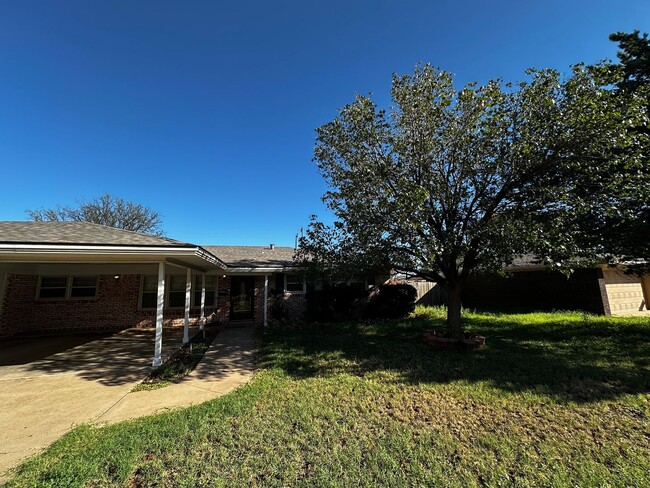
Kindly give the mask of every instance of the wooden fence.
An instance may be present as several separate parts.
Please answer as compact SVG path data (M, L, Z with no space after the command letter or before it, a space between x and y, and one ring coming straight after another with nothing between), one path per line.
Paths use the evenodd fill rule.
M426 306L437 306L446 304L447 298L446 290L440 284L421 280L417 280L409 279L404 281L404 282L413 286L417 291L417 295L416 304Z

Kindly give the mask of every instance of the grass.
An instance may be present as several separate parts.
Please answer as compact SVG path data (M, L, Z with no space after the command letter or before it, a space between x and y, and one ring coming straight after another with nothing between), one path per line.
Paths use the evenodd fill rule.
M156 390L170 385L175 382L179 381L193 371L203 357L218 333L217 329L209 328L204 331L204 334L199 333L192 337L189 343L180 348L171 355L169 359L156 369L152 370L148 377L132 388L131 392Z
M421 331L444 324L441 310L419 308L409 320L330 325L298 330L267 330L259 332L258 371L251 383L226 396L196 407L99 428L82 425L55 443L47 451L22 465L8 486L379 486L650 486L650 319L608 319L575 313L509 315L505 314L465 313L466 327L487 337L487 346L473 354L433 350L420 342Z

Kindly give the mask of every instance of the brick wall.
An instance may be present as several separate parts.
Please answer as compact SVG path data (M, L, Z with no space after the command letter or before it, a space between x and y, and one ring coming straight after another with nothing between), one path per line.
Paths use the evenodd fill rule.
M5 292L1 298L0 317L0 339L27 334L54 334L63 332L120 330L132 327L155 327L155 311L138 309L141 275L120 275L120 279L115 279L114 275L100 275L98 284L97 297L89 300L36 300L38 276L34 275L10 274L6 278ZM221 275L218 280L217 300L216 307L206 307L205 316L215 313L217 321L228 324L230 311L230 277L223 278ZM305 306L305 297L301 294L285 294L280 296L284 302L287 313L291 320L302 320ZM264 316L264 276L255 276L254 281L254 322L262 325ZM164 325L182 325L184 321L184 309L164 309ZM274 275L269 275L269 305L271 305L272 295L276 283ZM190 320L193 325L198 322L200 311L192 307ZM273 318L269 310L269 321Z
M114 275L99 275L97 297L89 300L36 300L38 279L37 275L27 275L9 274L7 280L0 320L0 339L23 334L51 334L67 331L92 331L119 330L132 327L149 327L155 325L155 310L142 310L138 309L141 275L120 275L120 279L115 279ZM184 321L184 309L166 309L164 315L164 325L182 325ZM190 313L191 323L197 324L200 313L199 309L193 308ZM206 317L215 310L210 307L206 307Z
M217 307L215 312L217 316L217 321L220 323L226 323L229 321L230 305L230 278L221 276L218 278L217 301Z
M305 301L304 295L300 294L291 294L287 293L278 295L275 291L276 285L276 274L269 274L269 297L268 304L269 308L268 317L269 321L273 320L273 300L279 296L283 301L285 309L291 320L301 321L304 319ZM231 276L219 277L217 306L216 310L217 320L221 323L228 323L230 319L230 302ZM264 276L254 276L254 287L253 302L254 312L253 321L259 325L264 323Z

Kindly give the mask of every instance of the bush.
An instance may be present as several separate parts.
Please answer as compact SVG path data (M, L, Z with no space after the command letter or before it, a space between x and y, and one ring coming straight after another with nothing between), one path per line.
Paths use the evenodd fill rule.
M414 311L417 295L417 291L412 285L401 283L389 283L380 285L373 290L368 301L367 312L368 317L375 318L402 318Z
M356 319L363 317L368 296L368 292L361 287L352 285L342 284L332 286L328 286L320 290L310 290L306 296L307 304L306 314L309 321L336 321Z

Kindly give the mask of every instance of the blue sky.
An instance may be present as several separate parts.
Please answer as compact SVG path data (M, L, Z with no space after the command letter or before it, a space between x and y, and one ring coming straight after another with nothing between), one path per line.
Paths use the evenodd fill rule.
M615 57L616 46L607 39L612 31L650 30L650 1L613 1L331 1L218 2L214 1L56 1L2 0L0 8L0 220L27 220L26 209L70 204L108 192L149 206L161 212L167 236L201 244L264 244L293 245L294 236L313 214L325 215L320 198L326 188L312 161L315 128L331 120L357 93L370 94L381 104L387 104L391 72L408 73L421 60L455 73L457 84L499 77L508 80L522 79L526 67L554 67L566 72L570 64Z

